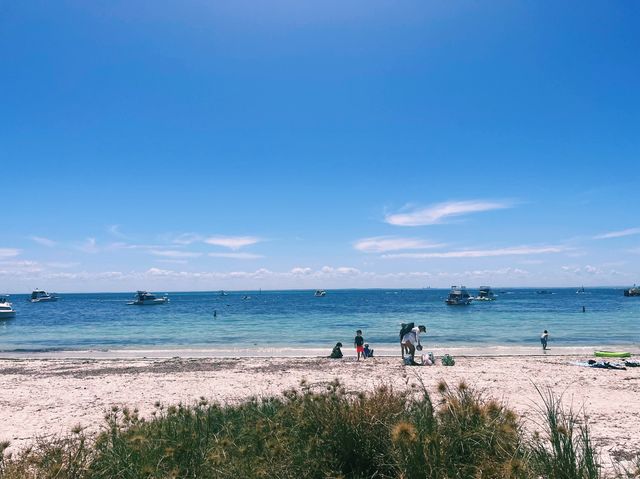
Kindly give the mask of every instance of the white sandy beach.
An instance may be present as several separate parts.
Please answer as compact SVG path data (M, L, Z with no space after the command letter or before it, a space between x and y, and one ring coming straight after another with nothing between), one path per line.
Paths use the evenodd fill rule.
M606 463L609 456L623 458L640 443L640 368L623 371L593 369L575 364L588 359L586 355L549 355L545 356L458 356L454 367L403 367L398 357L379 357L357 363L352 356L339 361L322 358L187 358L158 359L140 358L116 359L73 358L57 359L0 359L0 406L4 412L0 434L0 440L10 440L15 450L41 437L66 433L78 423L94 432L101 427L105 410L113 405L130 406L149 416L157 400L165 404L190 403L203 396L211 401L236 402L252 396L276 395L289 388L298 387L303 379L311 384L320 386L337 378L350 390L370 390L381 384L389 384L398 389L408 388L422 380L429 390L434 392L441 379L453 386L463 381L493 397L504 400L524 417L529 431L537 430L537 407L542 403L535 387L550 387L576 410L583 410L591 426L593 437Z

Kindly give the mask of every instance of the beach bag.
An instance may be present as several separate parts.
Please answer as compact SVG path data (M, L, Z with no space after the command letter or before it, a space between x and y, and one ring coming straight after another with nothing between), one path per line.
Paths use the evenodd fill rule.
M408 333L415 327L415 323L413 322L409 322L411 323L403 323L401 324L400 337L400 341L402 342L403 337Z
M451 366L455 365L455 361L452 356L448 355L450 354L445 354L442 358L442 365L447 366Z

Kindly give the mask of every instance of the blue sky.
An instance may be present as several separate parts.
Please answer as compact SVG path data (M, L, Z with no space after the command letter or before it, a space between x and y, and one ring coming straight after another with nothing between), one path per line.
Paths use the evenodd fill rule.
M451 2L397 1L307 2L272 0L261 2L117 2L4 2L0 9L1 88L0 143L3 227L0 231L0 292L26 292L35 287L61 291L187 290L370 287L447 287L452 284L514 286L629 285L640 281L639 157L640 153L640 5L636 2Z

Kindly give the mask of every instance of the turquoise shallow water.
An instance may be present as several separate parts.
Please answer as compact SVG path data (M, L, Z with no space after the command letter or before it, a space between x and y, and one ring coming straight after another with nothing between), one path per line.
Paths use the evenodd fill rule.
M154 306L130 306L125 303L133 298L131 293L63 294L58 302L33 304L27 301L27 295L14 295L10 298L17 312L16 319L0 321L0 352L85 350L90 349L142 349L307 348L329 348L339 340L350 347L356 329L362 329L367 342L379 347L397 345L399 323L412 321L428 326L426 339L432 346L459 347L538 347L542 329L549 329L552 347L569 347L609 345L636 347L640 344L640 298L625 298L621 289L587 289L584 294L576 294L576 289L548 289L549 294L539 294L534 289L497 289L497 301L476 303L466 306L445 306L446 290L426 289L422 290L330 290L325 297L313 297L313 291L295 291L231 292L224 296L217 292L169 293L170 304Z

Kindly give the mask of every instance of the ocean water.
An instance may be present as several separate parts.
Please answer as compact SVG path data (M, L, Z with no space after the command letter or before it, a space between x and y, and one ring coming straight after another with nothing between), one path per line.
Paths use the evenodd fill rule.
M539 347L539 336L543 329L549 330L552 348L615 346L637 349L640 343L640 298L624 297L621 289L587 289L584 294L577 294L575 289L549 289L550 294L539 294L535 289L499 289L494 302L475 302L468 306L448 306L443 303L449 291L438 289L408 290L376 290L330 290L325 297L314 297L313 291L252 291L230 292L224 296L217 292L169 293L170 301L167 305L139 306L126 305L133 298L131 293L63 294L58 302L33 304L27 301L28 295L12 295L10 299L17 313L15 319L0 321L0 353L12 353L45 351L122 350L197 350L266 351L276 354L281 351L329 350L338 340L350 349L356 329L362 329L367 343L382 350L396 351L400 324L409 321L428 326L422 341L431 347L504 348Z

